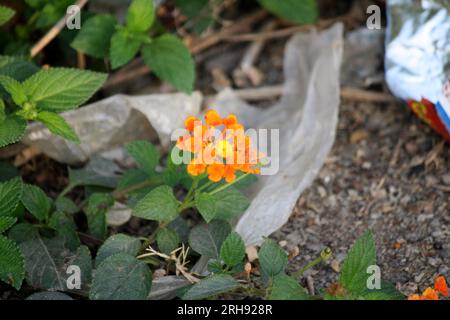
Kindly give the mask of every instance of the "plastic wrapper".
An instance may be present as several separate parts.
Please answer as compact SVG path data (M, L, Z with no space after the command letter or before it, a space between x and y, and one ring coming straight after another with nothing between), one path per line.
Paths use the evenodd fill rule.
M386 69L386 80L392 92L397 96L407 101L412 110L445 138L450 141L450 95L449 91L450 71L450 0L389 0L388 5L388 22L385 65Z

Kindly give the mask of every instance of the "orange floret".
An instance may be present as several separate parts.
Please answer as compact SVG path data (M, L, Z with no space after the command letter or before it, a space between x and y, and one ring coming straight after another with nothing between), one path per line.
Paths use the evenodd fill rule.
M442 276L438 276L435 281L434 287L436 291L446 297L449 297L449 291L445 278Z

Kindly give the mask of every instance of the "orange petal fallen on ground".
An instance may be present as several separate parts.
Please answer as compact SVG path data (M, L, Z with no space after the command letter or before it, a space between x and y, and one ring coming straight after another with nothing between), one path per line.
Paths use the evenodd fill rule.
M433 288L429 287L425 289L425 290L422 294L423 301L424 300L438 300L438 296L437 292Z
M437 291L444 296L447 297L449 296L449 291L445 278L442 276L438 276L435 281L435 290Z

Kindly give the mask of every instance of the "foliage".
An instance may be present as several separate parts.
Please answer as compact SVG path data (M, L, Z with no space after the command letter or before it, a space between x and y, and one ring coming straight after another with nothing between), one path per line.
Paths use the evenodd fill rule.
M128 63L141 51L145 63L154 71L157 76L173 85L177 89L190 94L192 91L195 78L195 69L193 60L188 49L181 40L174 36L169 34L157 36L151 36L151 29L155 21L155 8L152 0L133 0L128 10L126 25L120 25L115 18L109 15L97 15L87 20L71 44L75 49L97 58L109 58L113 69L116 69Z

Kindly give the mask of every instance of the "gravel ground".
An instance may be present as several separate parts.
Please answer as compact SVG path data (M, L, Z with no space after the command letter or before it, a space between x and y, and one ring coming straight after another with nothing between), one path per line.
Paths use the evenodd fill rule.
M347 251L354 241L368 228L373 229L378 251L378 263L381 269L383 278L396 284L399 290L405 294L412 294L432 284L437 273L450 277L450 174L449 170L450 160L449 145L418 119L403 105L383 106L342 101L336 142L328 159L314 183L300 198L289 222L273 236L278 240L286 240L288 249L298 246L301 252L290 264L291 270L296 270L316 257L324 246L330 246L334 253L332 258L323 265L310 271L316 289L324 288L338 279L338 273Z

